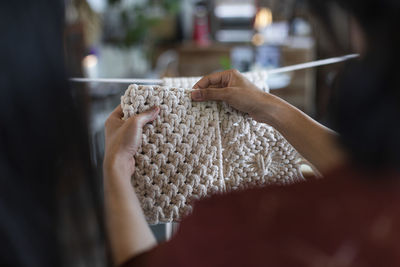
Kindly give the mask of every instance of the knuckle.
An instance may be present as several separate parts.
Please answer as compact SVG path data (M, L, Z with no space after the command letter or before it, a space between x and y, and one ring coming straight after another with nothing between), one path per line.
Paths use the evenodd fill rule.
M235 75L237 75L241 73L236 69L230 69L230 72Z
M232 91L232 88L231 87L228 87L220 89L221 93L221 94L225 95L229 95Z
M207 100L216 100L217 96L214 91L215 90L211 90L207 89L206 90L202 90L202 99Z
M211 90L204 89L202 90L200 90L201 98L206 99L210 98L212 95L210 91Z

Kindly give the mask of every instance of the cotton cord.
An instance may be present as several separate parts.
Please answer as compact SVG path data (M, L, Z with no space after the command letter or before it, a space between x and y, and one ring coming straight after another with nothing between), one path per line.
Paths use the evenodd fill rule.
M132 178L132 182L148 222L154 224L179 221L192 211L193 201L219 192L223 193L255 186L264 186L272 184L284 185L304 180L299 167L305 161L295 150L278 132L268 125L257 122L224 104L213 102L192 102L190 94L192 90L181 88L137 85L133 83L121 98L121 104L125 119L156 106L160 106L160 114L153 122L144 126L142 145L135 156L136 170Z

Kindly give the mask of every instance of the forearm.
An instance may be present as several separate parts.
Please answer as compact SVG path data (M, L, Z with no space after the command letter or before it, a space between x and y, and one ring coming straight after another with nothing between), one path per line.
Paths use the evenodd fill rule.
M323 173L342 163L345 158L345 154L337 142L338 136L335 132L317 122L301 111L288 103L277 97L272 95L266 95L265 98L266 107L264 115L265 122L271 125L277 130L295 147L297 151L320 171Z
M122 168L116 168L114 164L105 161L104 172L105 199L106 219L109 238L111 245L112 252L115 264L118 265L132 257L151 248L156 245L156 241L146 221L138 199L130 181L130 175Z

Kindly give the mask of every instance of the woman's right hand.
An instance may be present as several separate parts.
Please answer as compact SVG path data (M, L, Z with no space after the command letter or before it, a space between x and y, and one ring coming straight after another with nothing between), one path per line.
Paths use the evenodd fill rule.
M192 92L192 100L197 101L202 101L217 100L225 102L234 108L245 113L247 113L254 119L260 122L268 122L268 114L272 113L271 106L273 97L269 94L263 91L252 83L237 70L229 70L221 72L215 73L205 76L193 86L193 89L199 89Z
M251 117L259 122L266 123L278 130L297 151L320 171L323 173L341 164L346 161L346 155L337 144L337 139L338 135L333 131L318 123L298 109L281 99L258 88L236 70L230 70L222 72L211 74L204 77L194 85L193 89L199 89L192 92L192 100L199 101L217 100L224 101L234 108L243 112L248 113Z

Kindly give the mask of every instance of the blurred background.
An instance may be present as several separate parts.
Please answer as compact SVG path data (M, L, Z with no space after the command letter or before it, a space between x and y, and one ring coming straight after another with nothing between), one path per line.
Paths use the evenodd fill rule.
M65 52L70 77L107 78L150 78L200 76L217 71L235 68L243 72L260 69L271 69L350 53L350 19L338 8L333 10L330 15L333 22L336 38L332 40L332 31L328 35L309 11L304 0L213 0L208 1L186 0L66 0ZM267 80L272 93L286 100L319 121L323 123L327 115L327 108L331 85L341 65L337 64L328 66L289 73L271 75ZM103 125L110 112L119 104L121 94L125 91L128 85L120 84L85 83L71 83L71 85L87 91L91 117L92 147L95 163L100 171L104 150L104 138ZM161 225L157 231L165 231L165 227ZM164 232L158 235L159 239L166 236Z

